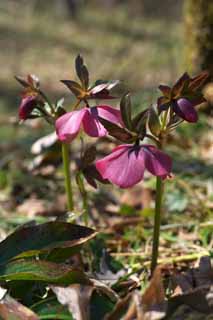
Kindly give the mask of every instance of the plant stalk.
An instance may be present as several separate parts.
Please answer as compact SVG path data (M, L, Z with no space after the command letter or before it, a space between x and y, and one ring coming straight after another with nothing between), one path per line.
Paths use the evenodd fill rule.
M163 188L163 182L161 177L157 177L156 180L156 191L155 210L154 226L153 239L152 254L151 265L151 273L152 275L157 265L158 256L159 242L160 231L161 215L162 208Z
M71 181L69 163L69 145L65 143L62 143L62 155L64 174L65 183L65 187L67 198L67 207L69 211L73 211L74 207L73 200L72 186Z

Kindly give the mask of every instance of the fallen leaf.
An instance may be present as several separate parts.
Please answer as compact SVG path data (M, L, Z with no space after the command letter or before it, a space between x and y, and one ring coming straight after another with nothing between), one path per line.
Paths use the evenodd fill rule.
M16 319L17 320L39 320L39 317L32 311L28 308L23 305L8 295L6 295L0 302L0 318L4 320Z

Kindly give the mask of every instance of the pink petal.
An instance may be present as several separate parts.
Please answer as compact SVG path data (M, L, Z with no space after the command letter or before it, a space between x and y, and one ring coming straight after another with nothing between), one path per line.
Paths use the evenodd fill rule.
M113 123L118 124L123 124L121 115L120 110L117 109L107 105L99 105L98 107L97 105L98 112L98 116L99 116Z
M100 122L98 118L99 116L112 122L113 123L122 123L120 112L120 111L112 107L105 105L100 105L102 106L93 107L89 109L87 109L88 111L85 115L83 121L83 126L85 131L89 136L96 137L101 137L106 135L107 131L104 127Z
M166 154L155 147L151 145L143 145L142 147L144 160L145 162L145 168L151 173L156 176L160 176L164 178L170 174L172 167L172 161L170 157Z
M104 127L100 122L98 118L98 111L96 107L91 107L93 108L87 109L88 111L85 115L83 121L83 126L84 130L89 136L94 137L102 137L106 135L107 134L107 130Z
M80 129L83 119L87 113L87 108L83 108L83 109L67 113L59 118L56 122L56 132L60 141L67 142L71 142L77 135Z
M136 184L143 179L144 171L145 168L144 163L143 155L140 151L140 147L135 147L131 145L122 145L117 147L113 150L111 154L100 160L96 161L96 167L99 172L104 179L106 179L122 188L126 188L131 187Z

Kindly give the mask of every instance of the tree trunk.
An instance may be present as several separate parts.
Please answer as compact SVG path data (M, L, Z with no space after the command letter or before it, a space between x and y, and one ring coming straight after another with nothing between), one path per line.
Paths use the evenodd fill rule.
M186 47L185 54L186 68L188 71L195 72L202 70L208 70L213 77L213 0L185 0L184 10L185 26L185 39Z

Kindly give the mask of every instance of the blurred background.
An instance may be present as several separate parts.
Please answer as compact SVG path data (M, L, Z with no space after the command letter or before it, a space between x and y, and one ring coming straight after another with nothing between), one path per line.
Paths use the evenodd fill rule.
M121 79L124 87L121 92L129 90L133 93L135 105L145 108L160 95L157 88L160 83L174 83L183 72L187 71L193 74L207 68L213 75L213 0L44 0L0 0L0 127L0 190L7 190L0 197L0 213L12 211L27 198L44 199L48 192L50 199L55 199L55 193L58 189L58 184L53 185L52 180L47 180L48 170L33 177L28 165L35 155L29 154L32 143L46 133L51 132L50 128L46 128L41 120L28 121L19 126L17 114L20 101L20 85L14 80L14 75L25 76L31 72L40 78L42 88L53 101L65 96L65 105L68 111L72 96L59 79L75 79L74 60L77 54L82 54L90 72L91 83L97 79ZM170 183L170 189L177 190L167 199L169 210L177 212L187 210L197 212L197 202L206 202L197 214L204 216L212 207L213 144L212 135L213 129L211 113L212 93L207 92L209 103L206 108L206 114L200 114L200 122L194 125L183 125L171 139L169 154L174 155L174 171L190 185L190 192L186 194L184 184ZM196 195L191 196L195 187L199 190L202 200ZM27 205L27 209L36 206L34 202ZM23 206L19 211L24 212ZM54 168L50 173L55 173Z

